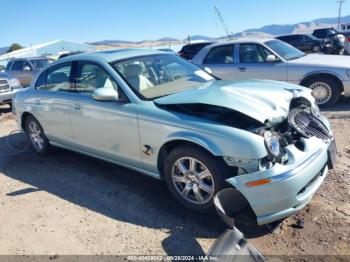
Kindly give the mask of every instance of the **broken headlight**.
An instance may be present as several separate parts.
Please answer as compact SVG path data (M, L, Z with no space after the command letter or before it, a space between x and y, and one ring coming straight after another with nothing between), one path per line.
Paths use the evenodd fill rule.
M275 157L278 157L280 154L280 141L279 143L280 138L277 134L270 131L265 131L264 134L264 139L266 148L269 154Z

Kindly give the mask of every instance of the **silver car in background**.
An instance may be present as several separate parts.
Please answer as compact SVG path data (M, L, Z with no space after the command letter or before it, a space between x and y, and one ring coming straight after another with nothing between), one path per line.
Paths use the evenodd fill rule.
M342 93L346 96L350 96L350 58L346 56L314 54L307 55L299 50L279 40L267 38L243 38L241 39L218 43L205 47L192 59L192 63L204 69L208 70L214 75L221 79L227 80L263 79L285 81L304 86L313 90L313 94L319 106L326 107L334 105L338 100Z
M11 106L12 99L13 93L20 89L21 87L20 83L18 79L13 77L6 73L2 72L0 72L0 105L4 104L8 104Z

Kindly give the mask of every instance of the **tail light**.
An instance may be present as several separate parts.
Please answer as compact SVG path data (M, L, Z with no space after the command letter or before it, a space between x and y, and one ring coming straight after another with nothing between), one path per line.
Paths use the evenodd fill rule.
M348 42L350 42L350 37L347 37L346 40Z

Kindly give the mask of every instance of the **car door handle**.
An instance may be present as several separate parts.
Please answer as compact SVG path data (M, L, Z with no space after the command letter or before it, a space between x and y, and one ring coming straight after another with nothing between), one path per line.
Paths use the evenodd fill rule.
M40 105L40 100L38 99L36 100L35 101L35 105Z
M243 72L247 70L246 69L245 67L239 67L239 69L238 67L239 71Z
M75 104L74 107L74 109L78 110L82 109L81 108L80 104Z

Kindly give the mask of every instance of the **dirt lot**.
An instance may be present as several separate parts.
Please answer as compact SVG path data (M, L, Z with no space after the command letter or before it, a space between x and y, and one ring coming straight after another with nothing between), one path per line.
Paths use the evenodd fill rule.
M17 128L7 107L0 107L0 254L133 254L156 255L204 254L213 242L225 228L223 224L216 216L202 215L185 210L174 201L161 182L120 167L64 150L57 150L47 158L39 156L28 149L19 154L7 144L19 146L22 138L20 134L9 134ZM335 171L330 172L326 180L309 205L297 215L284 220L283 224L272 232L265 226L257 227L249 210L236 218L237 226L256 247L265 255L280 254L350 254L350 144L350 102L346 101L325 114L330 117L334 128L338 147L338 163ZM298 229L294 226L298 218L304 219L306 226L302 229Z

